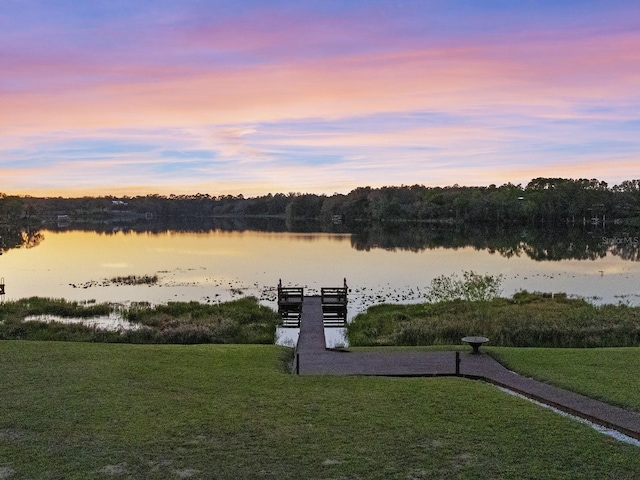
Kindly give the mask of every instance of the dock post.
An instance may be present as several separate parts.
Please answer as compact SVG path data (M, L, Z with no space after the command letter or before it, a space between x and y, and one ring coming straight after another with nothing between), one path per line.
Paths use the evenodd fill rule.
M460 374L460 354L457 350L455 353L455 373L458 377Z

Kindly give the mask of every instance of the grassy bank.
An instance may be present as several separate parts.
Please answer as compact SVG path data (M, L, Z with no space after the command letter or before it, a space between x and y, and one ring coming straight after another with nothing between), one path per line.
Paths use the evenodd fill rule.
M249 297L229 302L211 305L194 302L170 302L165 305L154 306L144 303L134 304L127 308L106 304L81 304L64 300L33 297L0 304L0 340L18 339L126 343L168 343L187 344L204 343L269 344L274 343L276 327L280 321L278 314L271 309L259 305L257 299ZM135 329L116 331L108 331L76 323L72 324L62 323L64 319L87 319L92 317L108 315L115 312L134 324ZM51 315L59 317L61 321L23 321L27 316Z
M522 374L595 398L640 412L640 348L602 348L588 349L512 348L486 347L492 356L510 368Z
M620 443L583 425L506 394L485 383L455 378L409 379L347 377L296 377L282 371L284 348L273 346L204 345L194 346L160 345L115 345L80 343L0 341L0 383L3 387L0 408L0 469L7 478L184 478L249 479L340 478L344 479L471 478L637 478L640 462L637 447Z
M400 345L442 345L457 344L464 335L479 335L490 337L492 345L530 347L611 347L640 346L640 308L623 305L595 306L581 299L571 299L561 295L554 296L521 292L510 298L497 298L486 301L472 301L458 300L410 305L382 305L371 307L364 313L357 316L347 328L347 336L351 346Z

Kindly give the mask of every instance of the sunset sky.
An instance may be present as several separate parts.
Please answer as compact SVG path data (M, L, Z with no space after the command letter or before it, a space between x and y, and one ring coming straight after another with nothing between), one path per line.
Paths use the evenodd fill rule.
M298 1L114 0L0 0L0 192L27 195L180 194L193 193L257 195L280 192L346 193L359 186L408 185L482 185L526 182L536 177L598 178L612 185L640 176L640 2L617 0L420 0L410 1L338 0Z

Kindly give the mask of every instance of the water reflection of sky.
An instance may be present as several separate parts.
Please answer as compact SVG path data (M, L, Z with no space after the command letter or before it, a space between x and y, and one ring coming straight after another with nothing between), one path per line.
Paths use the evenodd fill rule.
M640 276L640 262L626 261L611 255L595 260L572 260L537 262L525 256L508 258L471 248L446 249L439 248L417 252L402 250L391 251L380 249L365 251L352 248L349 235L277 233L248 231L242 232L178 233L103 233L72 231L62 232L44 231L44 240L35 248L8 250L0 259L0 276L5 278L7 299L37 296L117 302L146 301L157 303L172 301L188 301L217 302L248 295L259 297L262 303L275 308L275 287L280 279L286 284L304 286L308 294L317 293L322 286L340 286L345 277L351 289L349 312L350 318L370 305L384 302L405 303L421 301L433 277L472 270L483 274L504 275L503 294L510 295L519 290L561 292L585 297L598 303L617 303L621 301L640 305L637 287ZM105 284L104 280L118 276L156 274L159 278L158 284L133 286Z
M325 339L325 343L328 348L336 348L349 346L345 334L345 328L337 328L333 327L324 329ZM276 332L276 344L294 347L296 344L298 339L300 328L278 328Z

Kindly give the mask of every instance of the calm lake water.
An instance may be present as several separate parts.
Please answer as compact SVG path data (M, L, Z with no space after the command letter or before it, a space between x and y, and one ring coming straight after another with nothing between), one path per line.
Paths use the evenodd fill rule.
M509 296L519 290L561 292L586 298L595 303L619 303L640 304L640 263L611 254L592 260L536 261L526 255L505 256L482 249L470 247L456 248L394 249L376 248L356 249L351 234L232 231L141 233L43 230L41 241L33 247L8 249L0 258L0 275L6 283L6 301L31 296L66 298L70 300L127 303L134 301L160 303L170 301L218 302L249 295L257 296L262 304L276 308L275 288L280 278L285 285L305 286L308 294L317 293L322 286L341 286L345 277L351 290L349 301L349 318L371 305L385 302L406 303L421 301L433 277L471 270L481 274L504 275L503 294ZM133 286L112 284L106 280L129 275L159 275L158 284Z

